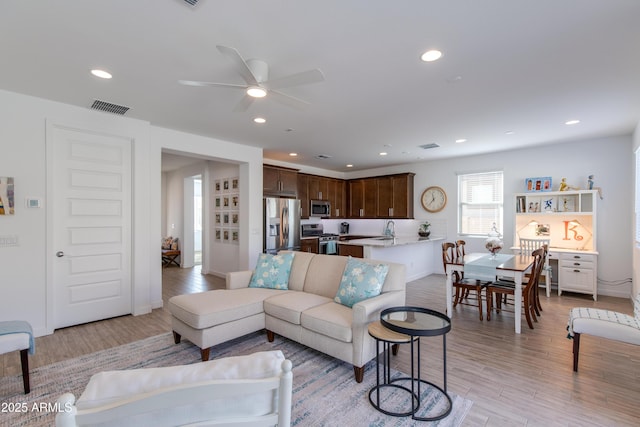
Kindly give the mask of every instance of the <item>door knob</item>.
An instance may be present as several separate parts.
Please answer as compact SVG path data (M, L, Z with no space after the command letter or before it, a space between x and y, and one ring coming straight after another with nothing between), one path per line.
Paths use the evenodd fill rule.
M56 251L56 256L58 257L62 257L64 256L64 252L62 251L58 251L57 253Z

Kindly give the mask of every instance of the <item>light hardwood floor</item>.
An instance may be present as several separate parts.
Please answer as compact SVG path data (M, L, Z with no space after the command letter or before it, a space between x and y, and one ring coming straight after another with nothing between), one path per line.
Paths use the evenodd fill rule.
M523 333L517 336L513 331L513 313L494 314L491 321L479 321L476 308L465 306L456 307L452 320L452 330L447 336L447 358L448 390L475 401L463 426L637 426L640 415L640 359L637 347L583 335L579 373L572 372L572 342L566 338L566 325L569 309L575 306L590 306L632 313L630 300L601 296L596 303L588 296L567 293L559 298L556 294L549 298L541 296L544 311L533 331L524 324ZM126 316L58 330L53 335L36 338L37 353L29 359L33 368L170 331L170 314L163 308L141 316ZM163 270L163 298L165 302L173 295L225 287L222 278L201 275L198 268L184 270L174 267ZM407 304L445 311L444 275L433 275L407 284ZM442 338L422 338L422 362L423 376L437 384L442 384ZM1 358L2 375L18 375L20 371L19 357L16 351ZM401 345L398 356L391 359L394 368L407 372L410 360L407 345Z

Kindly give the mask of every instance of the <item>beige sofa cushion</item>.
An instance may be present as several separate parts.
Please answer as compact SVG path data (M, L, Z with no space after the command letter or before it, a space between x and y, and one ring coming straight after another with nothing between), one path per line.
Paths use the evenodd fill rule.
M348 257L331 255L315 255L309 264L305 280L304 288L304 292L312 293L317 295L321 295L331 299L335 297L345 269Z
M289 279L289 290L301 291L303 290L309 264L316 254L313 253L296 251L291 268ZM281 251L278 253L286 253L291 251Z
M304 328L340 341L349 343L353 341L352 327L352 309L334 302L329 303L311 308L303 312L301 316L301 324Z
M225 290L218 290L208 291L196 294L185 294L170 298L168 306L172 315L195 329L202 329L248 317L263 312L263 302L266 298L290 291L259 288L244 288L231 291Z
M301 313L306 310L313 307L324 304L331 301L329 298L304 292L292 292L294 291L274 296L269 298L264 301L264 310L266 314L294 324L299 325Z

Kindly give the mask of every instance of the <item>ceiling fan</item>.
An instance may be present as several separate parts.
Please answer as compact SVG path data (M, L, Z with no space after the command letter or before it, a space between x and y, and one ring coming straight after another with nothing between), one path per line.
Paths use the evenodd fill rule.
M309 70L272 80L268 79L269 64L261 60L255 59L245 60L235 48L218 45L217 49L233 62L238 72L246 84L238 84L180 80L180 84L192 86L228 87L245 90L245 95L232 111L241 112L246 111L256 99L267 96L277 101L294 108L301 109L308 105L308 102L280 92L279 89L324 81L324 74L318 69Z

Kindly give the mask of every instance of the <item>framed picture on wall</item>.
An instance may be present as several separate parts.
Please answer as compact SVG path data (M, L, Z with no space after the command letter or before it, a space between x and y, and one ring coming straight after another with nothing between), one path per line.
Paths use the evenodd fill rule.
M231 233L231 239L232 243L236 243L235 244L239 243L239 230L232 230Z
M215 240L217 241L221 241L222 239L222 229L218 228L216 228L215 231Z
M231 190L235 192L237 192L239 189L239 180L237 177L231 179Z
M228 178L224 178L222 184L223 188L223 191L228 192L230 189L230 179Z
M215 180L214 187L216 193L218 193L222 191L222 181L220 180Z
M230 230L226 229L224 229L223 232L223 242L227 243L230 242Z
M215 216L215 224L221 224L221 213L216 213Z

